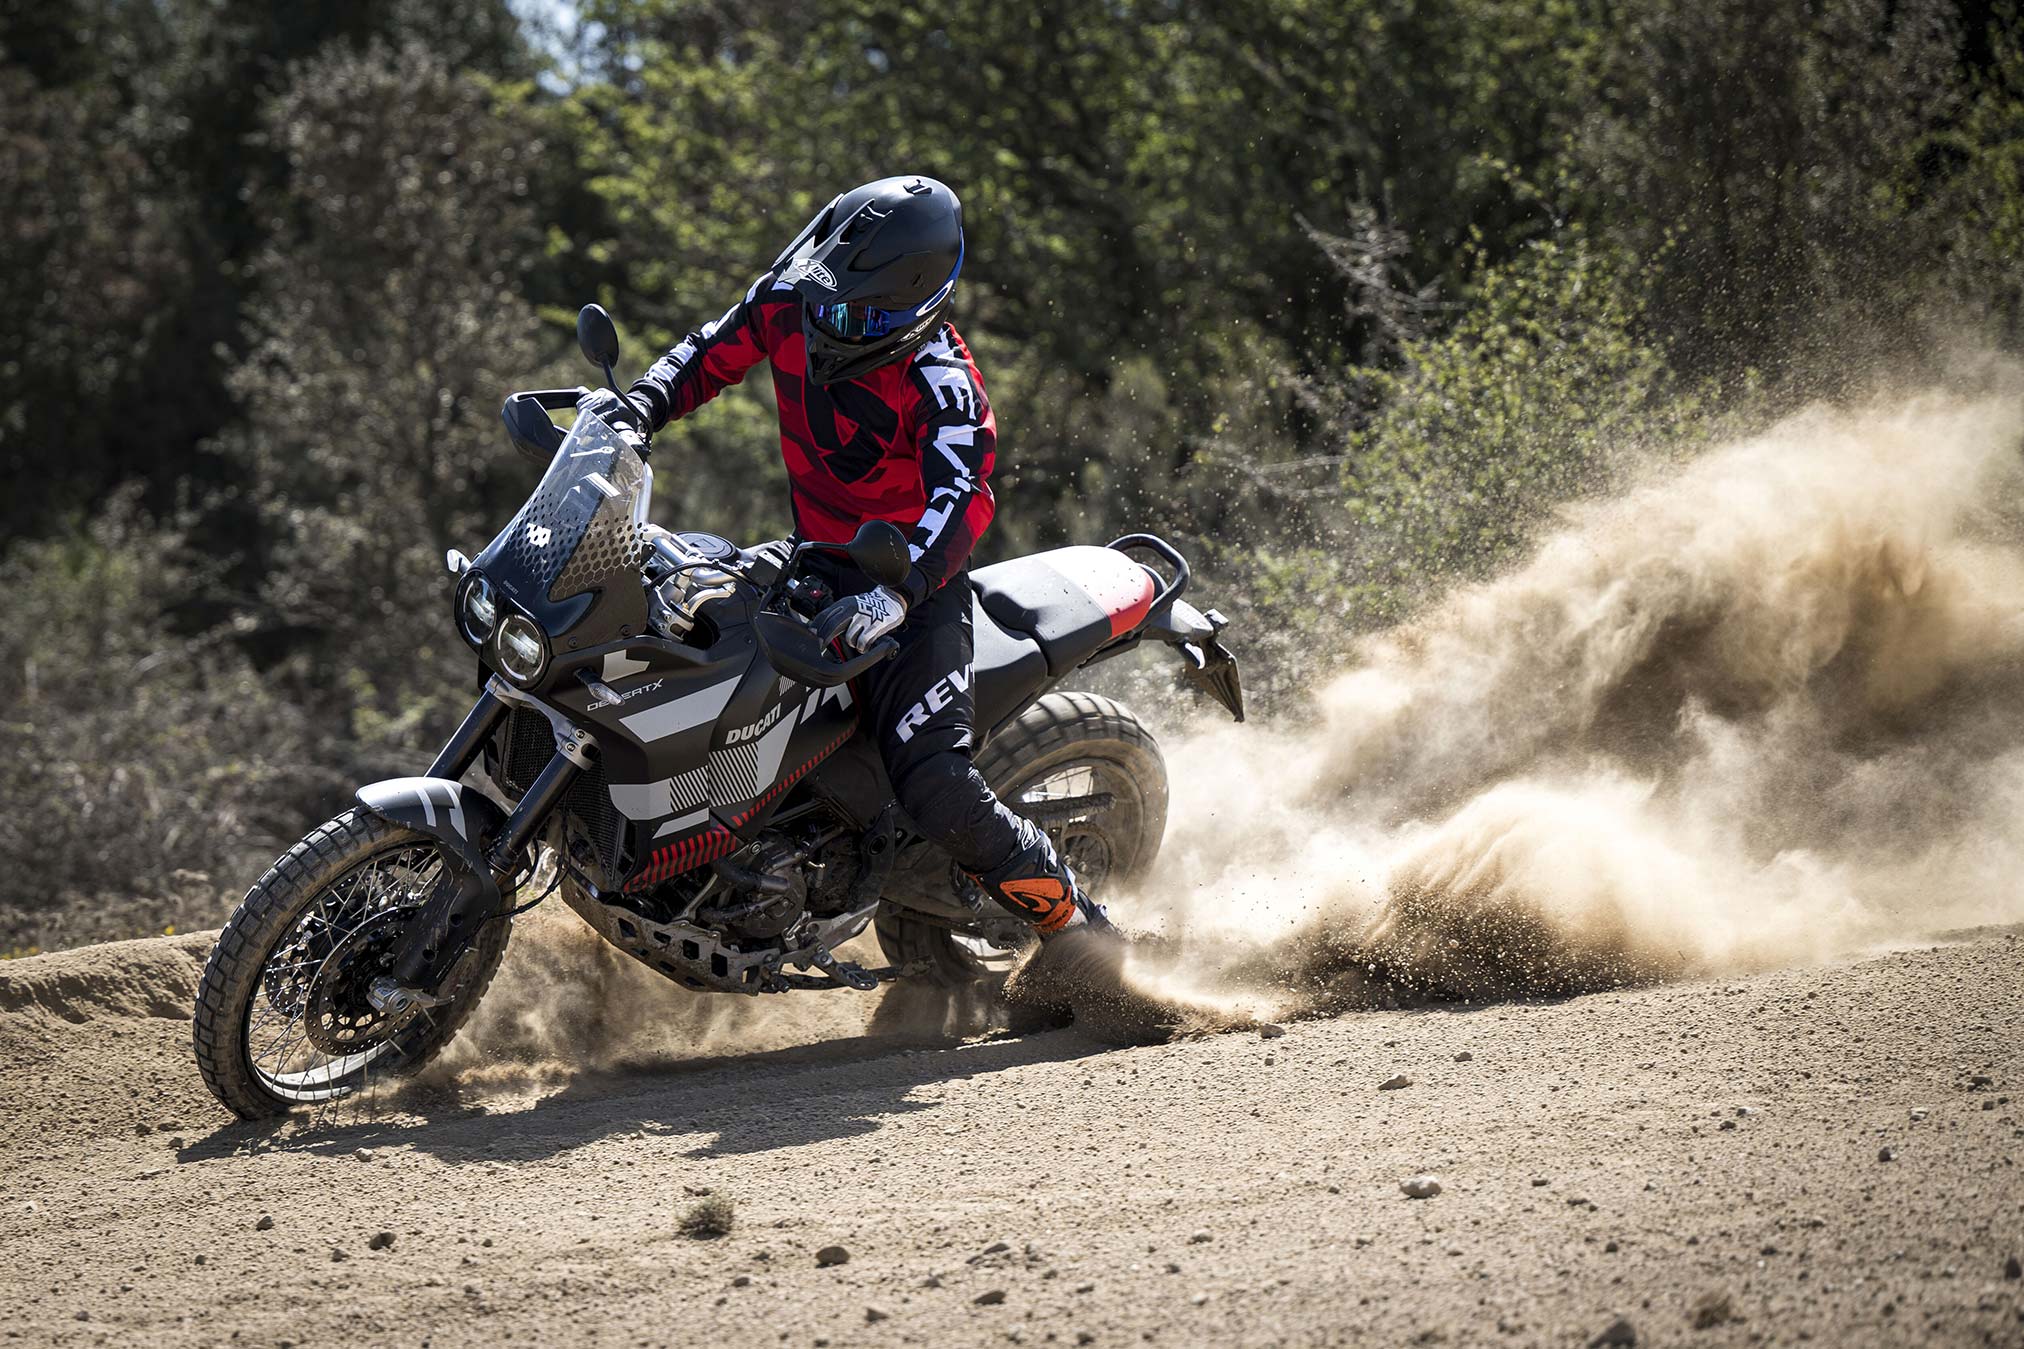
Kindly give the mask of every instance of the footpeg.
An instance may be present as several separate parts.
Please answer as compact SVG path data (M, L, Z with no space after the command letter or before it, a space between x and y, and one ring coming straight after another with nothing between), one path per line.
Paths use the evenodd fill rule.
M813 957L812 963L831 978L857 991L870 991L876 989L879 983L878 977L851 962L839 961L827 949L817 951Z

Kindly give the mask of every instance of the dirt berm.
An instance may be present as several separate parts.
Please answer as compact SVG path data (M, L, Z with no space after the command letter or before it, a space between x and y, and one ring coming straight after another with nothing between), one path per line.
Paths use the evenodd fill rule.
M229 1122L194 1077L185 1020L203 937L112 944L0 967L1 1301L8 1343L93 1344L1337 1344L1637 1344L2024 1344L2024 1047L2024 939L1987 932L1830 966L1545 1001L1369 1013L1153 1047L1112 1050L1071 1031L967 1041L850 1034L877 1000L834 995L810 1044L556 1081L465 1079L432 1093L263 1128ZM736 1205L729 1236L692 1240L679 1225L704 1194ZM1437 1197L1407 1199L1400 1182L1424 1172L1439 1178Z

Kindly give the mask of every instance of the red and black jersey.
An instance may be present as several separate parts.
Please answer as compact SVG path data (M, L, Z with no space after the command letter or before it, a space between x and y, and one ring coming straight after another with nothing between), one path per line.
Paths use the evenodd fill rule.
M916 567L907 587L915 604L961 570L995 512L988 477L994 465L995 422L976 363L952 325L944 324L910 356L825 388L808 377L800 297L768 273L728 312L678 343L631 388L653 405L655 424L683 417L744 377L762 359L773 365L784 460L790 476L796 529L805 540L845 543L866 520L886 519L908 530Z

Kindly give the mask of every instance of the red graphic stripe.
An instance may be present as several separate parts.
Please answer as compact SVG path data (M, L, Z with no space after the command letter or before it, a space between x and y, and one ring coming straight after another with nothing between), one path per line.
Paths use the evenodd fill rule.
M796 783L825 758L843 745L857 729L854 719L852 724L829 743L817 751L814 756L798 768L783 777L744 812L733 819L733 827L742 827L782 793Z
M625 888L631 890L644 889L727 854L737 847L741 840L722 825L713 823L706 829L654 852L643 869Z
M652 853L644 867L625 888L632 891L645 889L728 854L742 841L722 824L713 823L708 828ZM743 827L783 792L800 780L819 763L844 744L856 730L855 721L806 762L781 779L745 811L733 819L732 828Z

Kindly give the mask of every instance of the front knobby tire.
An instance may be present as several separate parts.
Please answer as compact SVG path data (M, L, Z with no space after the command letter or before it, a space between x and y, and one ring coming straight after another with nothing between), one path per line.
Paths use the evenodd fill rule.
M511 929L508 920L487 922L448 1004L421 1012L412 1023L387 1034L357 995L363 978L391 961L388 954L444 862L443 846L431 837L355 807L314 830L279 858L250 890L223 929L202 975L193 1022L194 1055L206 1084L224 1106L246 1120L277 1115L297 1105L348 1097L376 1079L413 1072L441 1052L467 1020L499 967Z
M1109 795L1111 804L1069 820L1047 820L1045 827L1068 859L1085 891L1099 901L1148 872L1163 841L1168 802L1168 786L1163 757L1154 736L1127 707L1097 694L1056 691L1042 696L977 754L976 767L1001 800L1020 814L1051 799ZM882 948L893 964L916 967L915 980L953 991L1005 975L1018 954L956 931L889 903L877 915L876 930ZM949 882L960 883L952 868Z

